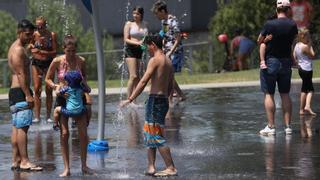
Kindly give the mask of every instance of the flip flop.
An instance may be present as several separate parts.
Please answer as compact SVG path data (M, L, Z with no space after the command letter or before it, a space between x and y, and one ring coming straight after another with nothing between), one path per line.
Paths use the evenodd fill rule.
M28 162L27 167L21 167L20 165L20 170L23 171L41 171L44 169L42 167L34 164L29 163Z
M173 176L177 176L177 174L178 176L177 171L172 171L164 170L162 171L157 172L153 175L156 177L164 177Z

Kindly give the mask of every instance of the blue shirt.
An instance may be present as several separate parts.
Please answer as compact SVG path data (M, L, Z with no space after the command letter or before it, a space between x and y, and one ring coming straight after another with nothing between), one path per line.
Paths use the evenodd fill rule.
M66 101L66 108L67 110L75 113L80 112L84 109L83 100L83 93L84 91L80 88L72 88L68 86L61 88L60 90L60 95L67 94Z

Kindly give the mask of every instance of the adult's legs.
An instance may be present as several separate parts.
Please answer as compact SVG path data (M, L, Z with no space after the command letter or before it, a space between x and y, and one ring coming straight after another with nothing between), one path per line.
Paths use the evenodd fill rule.
M69 135L68 118L67 118L62 115L60 117L60 124L61 132L60 136L61 150L63 158L64 166L64 171L58 176L62 177L69 176L70 174L69 154L69 145L68 143Z
M82 168L82 172L85 174L92 174L93 172L87 165L86 161L87 159L87 152L88 138L89 140L87 133L87 117L86 115L82 115L82 116L75 118L75 119L77 123L79 136L80 144L80 155Z
M61 106L57 106L54 110L54 127L57 126L58 126L59 120L60 118Z
M292 104L291 99L288 93L280 93L282 103L283 117L284 121L286 126L289 126L291 124L292 108Z
M88 103L86 106L87 111L86 112L86 117L87 127L89 124L91 119L92 113L91 103L90 106Z
M317 114L313 112L311 108L311 102L313 94L313 92L311 91L307 93L306 97L306 101L304 109L306 111L310 114L312 115L316 115Z
M241 70L248 69L247 61L246 60L248 56L247 54L239 54L237 58L237 62L236 62L238 70Z
M49 87L46 83L45 87L46 97L46 106L47 110L46 119L49 120L51 116L51 113L53 101L52 91L53 91L51 87Z
M147 173L152 174L156 171L155 167L156 153L156 148L148 148L148 164Z
M272 94L267 94L266 92L265 96L264 103L267 116L268 122L268 126L270 127L274 127L274 122L275 112L275 108L274 95Z
M129 72L129 77L127 93L127 94L129 98L136 87L139 81L139 74L138 76L139 68L139 60L135 58L126 58L126 60Z
M12 129L11 141L12 147L12 166L17 167L20 163L21 159L18 146L18 139L17 141L18 135L18 129L13 126Z
M28 165L30 162L29 161L27 149L27 145L28 141L27 134L29 127L30 126L25 127L16 129L17 135L16 138L18 147L18 151L21 159L21 163L20 166L28 166Z
M40 69L34 65L32 65L32 74L34 89L34 112L35 118L34 122L38 122L40 119L41 100L42 82L42 73Z
M171 105L173 102L173 94L176 93L177 93L178 98L179 96L179 101L183 101L187 98L186 97L179 86L174 76L173 79L173 88L169 96L169 101Z
M306 104L307 93L301 92L300 97L300 103L299 114L302 115L304 114L304 111Z
M176 92L180 98L181 101L185 100L186 98L184 94L178 84L175 78L173 80L173 88Z

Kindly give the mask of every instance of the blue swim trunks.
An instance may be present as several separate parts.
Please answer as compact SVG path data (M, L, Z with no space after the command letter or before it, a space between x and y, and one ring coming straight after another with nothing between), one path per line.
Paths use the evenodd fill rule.
M172 63L174 70L174 72L181 72L184 61L184 54L182 50L180 51L178 51L172 54L170 58L171 58Z
M144 145L149 148L155 148L163 146L166 141L163 135L165 123L165 117L167 112L169 108L168 98L166 96L162 95L158 95L150 94L148 99L146 103L146 110L145 121L143 130L144 138Z
M10 106L10 110L12 114L12 124L17 128L21 128L26 127L32 125L33 112L32 111L29 107L27 102L25 101L21 102L19 102L14 105Z
M9 103L10 109L12 116L12 123L16 128L20 128L27 127L31 125L32 125L32 120L33 116L32 109L30 109L27 102L26 103L26 98L24 93L22 89L19 87L15 88L11 88L9 91ZM31 89L29 89L31 95L33 94Z

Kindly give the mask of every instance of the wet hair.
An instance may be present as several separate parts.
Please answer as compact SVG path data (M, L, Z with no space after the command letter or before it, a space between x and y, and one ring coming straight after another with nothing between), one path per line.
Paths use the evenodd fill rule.
M79 71L69 71L65 74L64 79L68 82L68 86L72 88L81 88L81 83L83 79L82 76Z
M76 48L77 46L77 40L73 35L69 34L65 36L63 42L63 46L64 48L69 45L75 45Z
M139 6L135 6L133 9L133 11L137 11L140 15L141 13L141 20L143 20L144 16L144 11L143 7Z
M144 44L145 42L148 46L149 45L153 43L160 49L162 49L163 44L162 41L163 43L163 38L158 34L150 34L146 36L144 40Z
M32 30L32 32L35 28L35 27L29 20L25 19L21 20L18 24L17 29L18 29L18 33L23 32L27 30Z
M158 0L158 1L154 3L152 8L151 10L153 13L162 11L163 10L167 13L168 13L167 6L167 5L164 1L160 0Z

